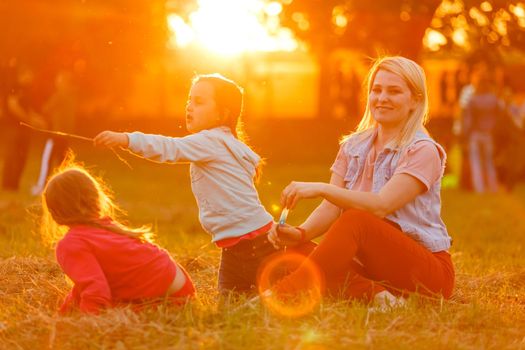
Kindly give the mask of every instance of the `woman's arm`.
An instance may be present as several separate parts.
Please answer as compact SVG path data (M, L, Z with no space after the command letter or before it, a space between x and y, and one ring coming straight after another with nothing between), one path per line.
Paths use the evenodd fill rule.
M329 201L325 198L321 203L310 215L300 227L305 230L305 238L309 240L313 239L325 233L340 215L342 210L337 204ZM344 190L344 179L340 176L336 174L332 174L330 184L324 184L327 186Z
M292 226L286 225L274 225L270 231L268 238L276 247L287 246L292 246L300 243L303 238L306 241L311 240L323 234L339 216L341 212L340 208L326 200L323 200L319 206L314 210L300 227L304 230L304 238L302 235L300 230ZM333 173L329 184L336 187L344 187L344 181L342 177Z
M403 173L393 176L378 193L353 191L343 189L331 188L326 188L323 197L327 200L345 209L353 208L367 211L381 218L386 216L397 210L413 200L419 195L426 191L426 187L421 181L410 175Z
M426 190L425 185L420 181L414 177L404 173L400 173L393 176L378 193L353 191L332 184L300 182L293 182L284 189L281 199L283 206L293 208L300 199L321 197L335 206L344 209L348 209L352 208L364 210L382 218L402 207L411 201L417 196Z

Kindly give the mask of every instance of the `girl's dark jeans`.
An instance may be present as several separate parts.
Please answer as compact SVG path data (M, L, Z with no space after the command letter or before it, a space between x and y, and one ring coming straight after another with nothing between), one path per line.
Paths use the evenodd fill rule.
M273 254L281 252L281 250L274 248L267 238L267 233L258 236L253 239L242 240L234 246L222 249L221 260L219 271L218 286L220 293L236 292L245 293L253 293L257 292L256 287L258 270L262 263ZM294 252L301 253L307 255L315 248L316 244L312 242L307 242L299 246L293 248Z

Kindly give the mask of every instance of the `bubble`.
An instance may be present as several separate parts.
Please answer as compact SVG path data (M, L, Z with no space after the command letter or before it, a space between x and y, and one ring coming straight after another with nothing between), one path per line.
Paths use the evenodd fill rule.
M258 284L259 294L265 306L272 312L281 316L293 318L304 316L314 311L319 304L321 300L323 284L320 271L314 262L308 259L303 255L293 252L286 252L274 256L264 264L259 275ZM283 282L288 282L282 278L289 275L293 273L295 278L299 278L300 290L284 292L282 289Z

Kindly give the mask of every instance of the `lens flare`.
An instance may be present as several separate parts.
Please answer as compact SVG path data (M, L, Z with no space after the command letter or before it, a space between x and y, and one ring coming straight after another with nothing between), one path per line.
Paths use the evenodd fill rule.
M258 282L259 293L263 302L270 311L278 315L291 318L301 317L310 313L318 306L321 300L323 285L321 274L317 266L303 255L293 252L288 252L276 255L264 264L259 275ZM275 287L282 278L299 269L300 268L302 289L292 295L278 292Z

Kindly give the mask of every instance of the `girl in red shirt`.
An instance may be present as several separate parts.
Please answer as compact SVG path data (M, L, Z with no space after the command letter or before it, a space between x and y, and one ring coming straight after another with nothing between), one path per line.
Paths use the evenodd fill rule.
M195 294L195 288L187 272L179 265L173 261L168 252L151 243L151 232L145 227L136 229L130 228L113 219L114 211L118 209L108 195L101 181L98 181L84 169L78 166L70 166L51 177L42 194L44 213L44 221L43 230L52 233L60 232L60 226L69 228L66 234L61 238L56 247L57 260L63 271L75 284L59 311L64 314L75 309L90 313L99 313L102 309L123 304L141 304L165 297L172 302L179 304Z

